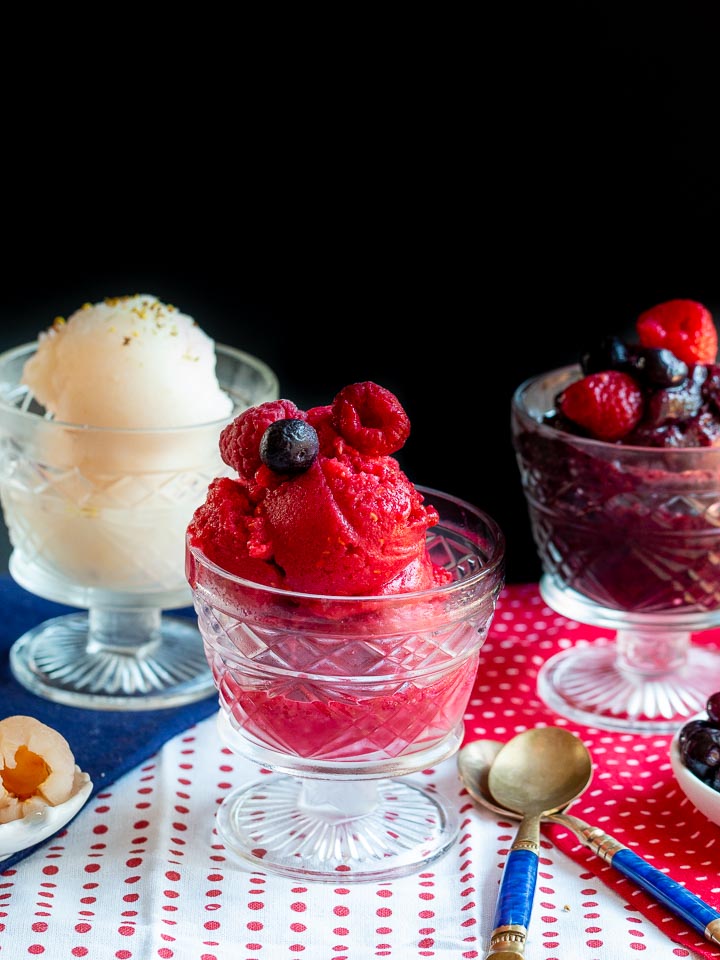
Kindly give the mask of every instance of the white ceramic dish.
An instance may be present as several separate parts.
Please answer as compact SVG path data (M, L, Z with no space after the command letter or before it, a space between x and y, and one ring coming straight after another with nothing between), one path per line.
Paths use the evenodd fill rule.
M0 861L16 853L33 846L50 837L57 832L75 816L89 798L93 785L88 774L83 772L76 766L72 794L65 803L54 806L48 806L21 819L0 824Z
M704 783L691 772L683 763L680 755L678 742L679 736L679 730L673 737L670 747L670 759L674 775L679 785L689 800L696 808L700 812L713 822L720 825L720 793ZM707 715L703 713L697 716L701 719L705 719Z

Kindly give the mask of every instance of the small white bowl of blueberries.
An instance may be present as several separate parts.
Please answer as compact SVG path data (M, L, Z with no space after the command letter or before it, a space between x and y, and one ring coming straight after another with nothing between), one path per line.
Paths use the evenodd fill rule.
M673 771L678 783L692 804L711 821L720 825L720 690L708 698L705 712L686 722L676 733L671 741L670 758Z

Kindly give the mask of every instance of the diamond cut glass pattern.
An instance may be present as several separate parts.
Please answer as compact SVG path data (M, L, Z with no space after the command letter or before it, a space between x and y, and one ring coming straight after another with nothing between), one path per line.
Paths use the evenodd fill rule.
M252 584L218 569L195 548L187 547L187 569L207 658L218 690L221 732L232 749L274 771L278 776L241 788L224 800L218 818L224 842L243 859L284 875L336 881L340 869L344 880L389 878L411 872L447 850L459 826L441 798L389 779L425 769L455 752L463 738L463 716L477 671L479 650L487 635L504 575L504 538L492 520L472 506L441 493L418 488L439 511L440 523L428 531L428 547L433 561L454 573L452 583L425 592L374 597L312 596ZM274 838L248 829L263 822L271 808ZM320 840L332 831L337 838L337 855L330 856ZM385 829L378 836L377 827L393 820L397 833L391 845ZM346 814L352 797L365 797L353 815ZM300 816L307 818L304 838L295 830ZM311 785L322 780L322 804ZM344 843L348 836L354 837L354 853ZM264 851L261 859L253 852L260 844Z
M162 610L189 606L192 597L184 573L184 532L195 508L201 503L211 480L226 469L218 454L217 439L225 421L163 430L114 430L54 422L20 384L25 364L37 347L29 343L0 355L0 498L11 544L10 573L20 586L44 598L89 610L41 624L14 642L9 659L16 679L39 696L76 706L116 709L146 709L177 705L204 697L214 689L196 625L189 619L163 615ZM217 375L221 387L233 399L233 416L251 404L278 398L278 384L274 373L262 362L233 348L216 345Z
M720 447L652 448L601 442L561 431L547 417L565 385L582 375L579 367L566 367L532 379L518 387L512 401L512 436L532 530L543 571L540 587L544 598L556 611L575 620L616 629L615 644L606 648L572 649L557 655L539 673L539 692L550 706L565 716L601 727L639 732L672 732L701 706L720 674L720 657L690 645L691 633L720 624Z

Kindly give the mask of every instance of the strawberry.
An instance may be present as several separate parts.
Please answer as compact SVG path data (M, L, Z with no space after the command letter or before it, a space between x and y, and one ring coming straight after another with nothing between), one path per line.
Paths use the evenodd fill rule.
M715 362L718 350L718 337L716 328L711 314L703 304L692 300L676 299L661 303L643 312L636 321L636 329L641 345L645 347L669 349L674 355L687 364L701 363L710 364Z
M636 427L642 416L644 403L642 390L634 378L620 371L608 370L588 375L567 387L558 398L558 408L564 416L585 429L592 438L605 441L619 441Z

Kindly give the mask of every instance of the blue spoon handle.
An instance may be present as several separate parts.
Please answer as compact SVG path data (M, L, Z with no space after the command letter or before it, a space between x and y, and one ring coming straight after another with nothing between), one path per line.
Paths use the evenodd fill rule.
M571 828L576 836L597 855L681 918L693 929L713 943L720 944L720 913L700 898L603 831L569 815L557 814L550 817Z
M536 817L522 823L505 864L500 886L490 941L490 947L485 960L512 952L513 956L521 957L524 953L535 890L538 870L539 836L539 821ZM533 834L537 835L536 841Z

